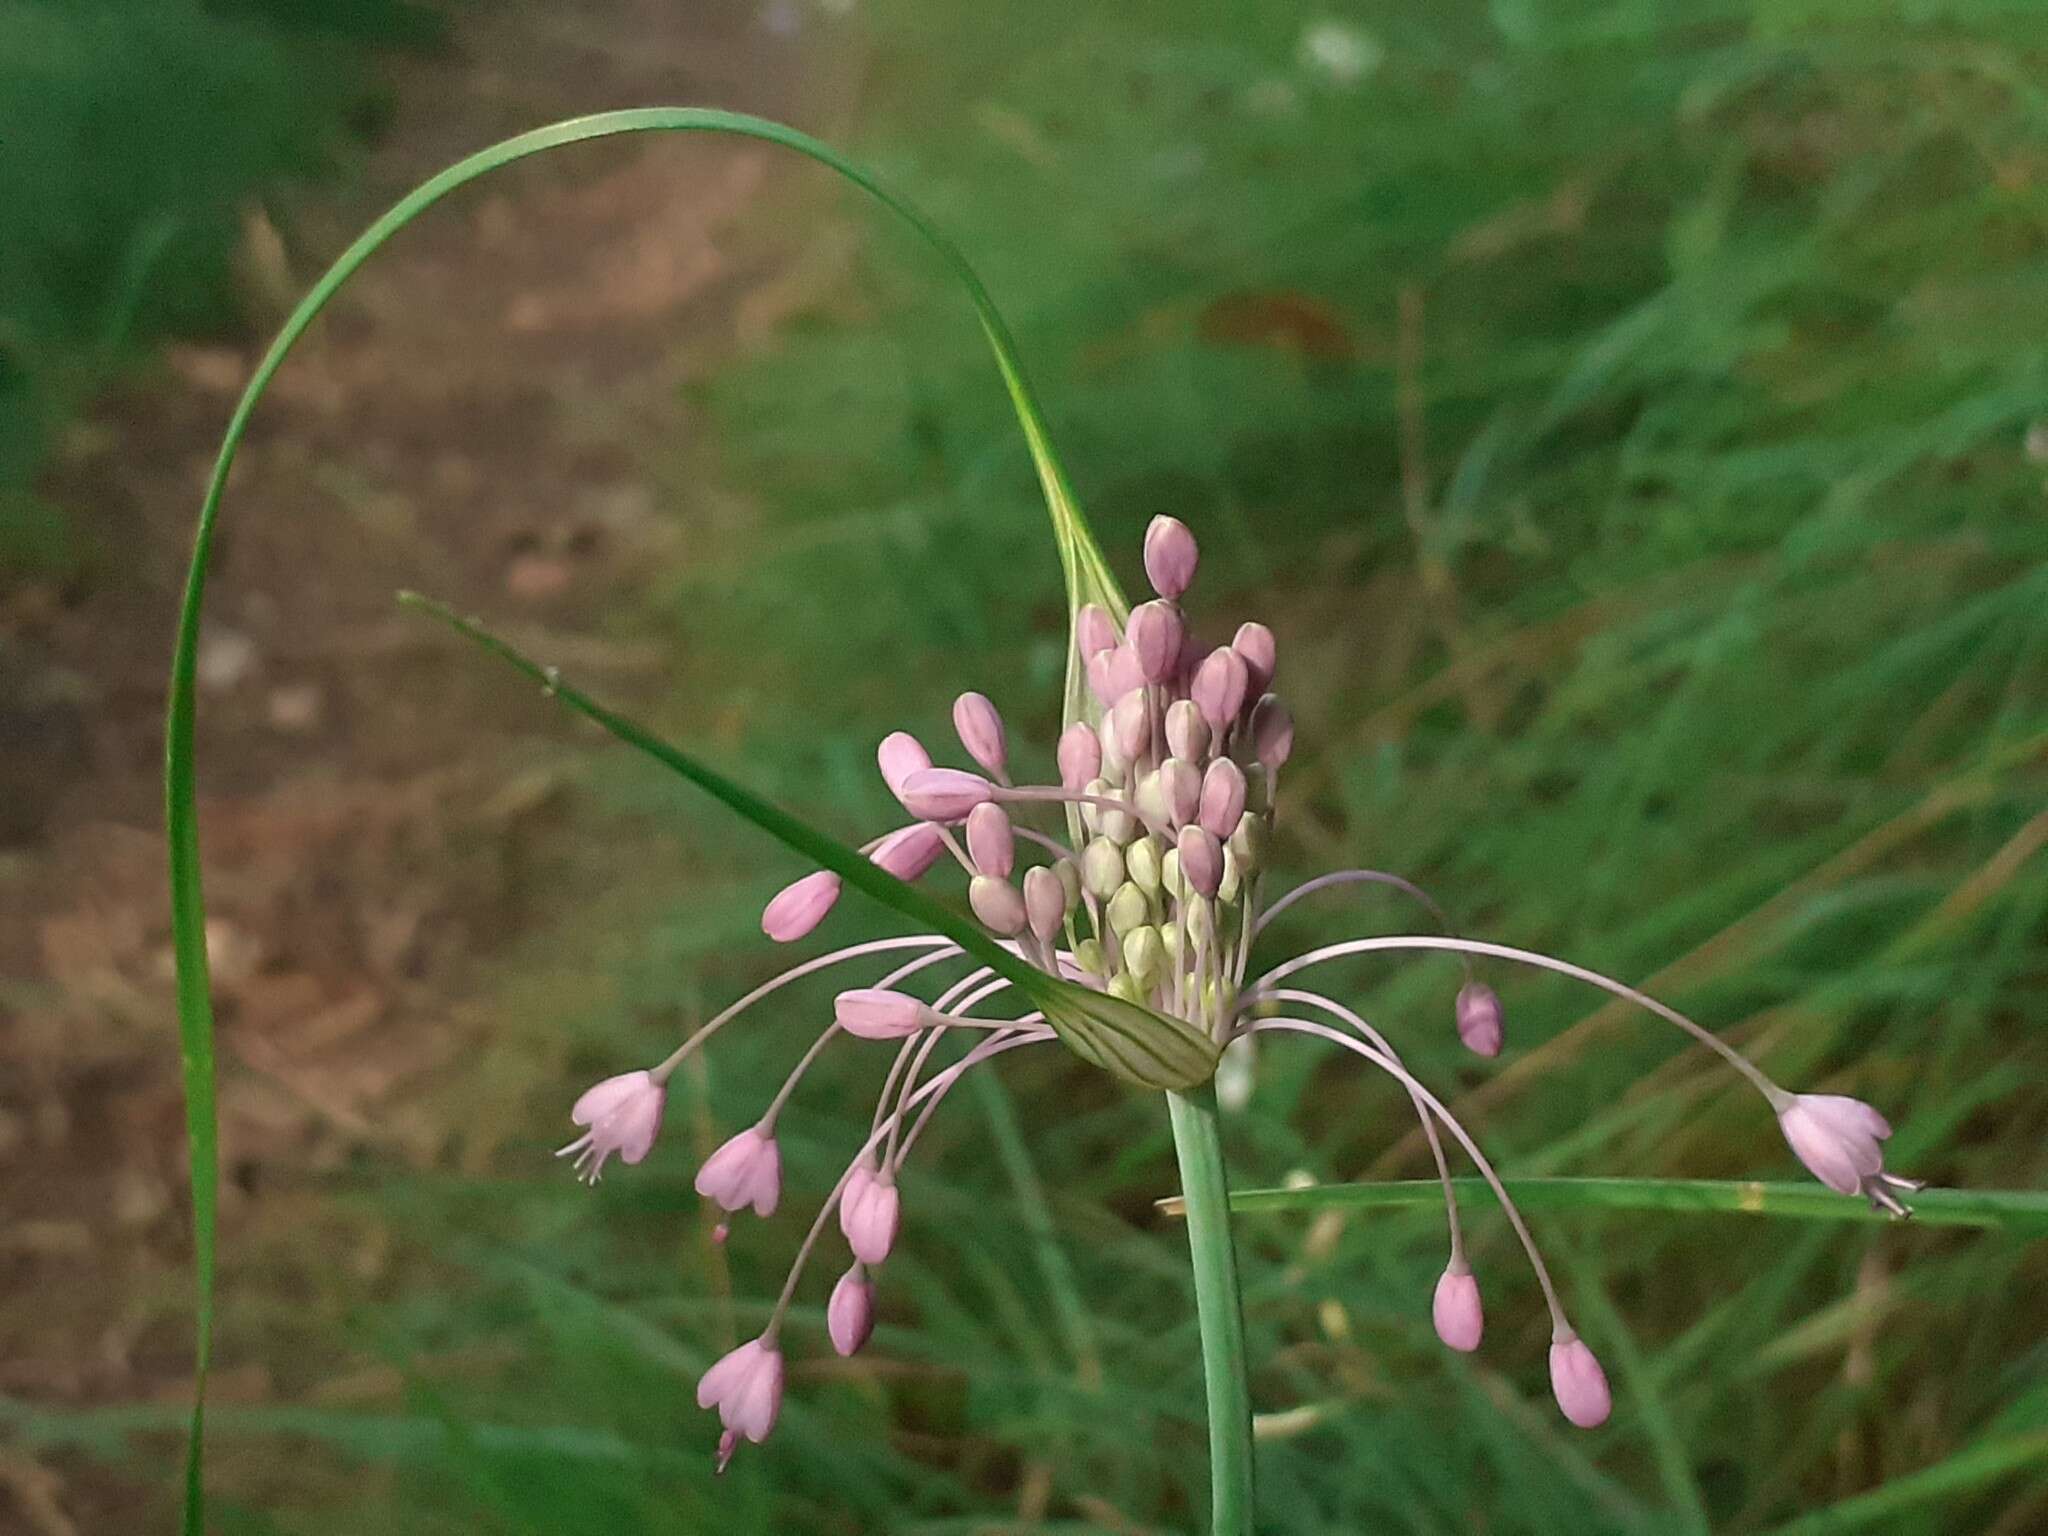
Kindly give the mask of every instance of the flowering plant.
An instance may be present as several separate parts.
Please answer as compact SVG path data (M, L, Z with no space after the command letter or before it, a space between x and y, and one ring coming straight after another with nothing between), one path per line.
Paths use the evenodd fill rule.
M1140 556L1153 596L1131 607L1073 499L1001 318L959 251L863 170L795 131L734 114L653 108L561 123L498 145L442 173L399 204L344 253L285 325L235 412L204 505L173 666L167 738L167 802L200 1295L197 1398L187 1473L187 1530L202 1525L200 1411L210 1344L215 1149L212 1040L193 788L194 670L207 561L234 451L270 378L326 301L389 236L449 192L499 165L564 144L633 131L723 131L779 143L828 165L905 217L963 279L992 347L1044 487L1070 602L1063 727L1042 783L1023 773L996 705L982 693L962 693L953 715L968 767L937 765L922 743L899 732L880 741L877 766L908 820L857 849L844 846L567 684L472 621L411 598L516 667L556 699L683 776L817 866L767 903L761 926L779 944L807 939L851 886L892 908L918 930L809 957L737 999L662 1061L600 1081L570 1107L575 1136L561 1151L587 1180L651 1156L661 1130L668 1078L687 1055L791 982L834 967L866 967L760 1116L702 1164L695 1186L724 1211L774 1215L783 1197L777 1121L810 1063L840 1035L897 1048L867 1134L822 1202L766 1327L703 1374L697 1400L720 1416L718 1462L772 1433L782 1401L786 1311L834 1216L849 1256L825 1309L830 1346L851 1355L870 1337L876 1278L899 1238L904 1167L929 1119L963 1075L1023 1047L1057 1043L1139 1089L1166 1095L1180 1165L1208 1387L1214 1529L1242 1533L1252 1526L1251 1410L1215 1092L1264 1036L1301 1035L1335 1046L1396 1080L1415 1109L1441 1176L1448 1256L1429 1307L1437 1334L1456 1351L1478 1348L1484 1328L1479 1282L1466 1253L1444 1134L1475 1162L1523 1245L1551 1314L1550 1383L1563 1416L1584 1428L1604 1421L1612 1403L1601 1365L1571 1323L1519 1208L1474 1139L1374 1026L1340 998L1299 984L1301 973L1346 956L1377 951L1457 953L1468 970L1449 1012L1460 1040L1480 1057L1498 1054L1506 1036L1500 1002L1473 962L1537 967L1605 990L1661 1017L1721 1056L1765 1098L1793 1152L1826 1187L1902 1216L1913 1183L1883 1168L1884 1118L1857 1099L1787 1093L1714 1033L1637 989L1564 960L1457 934L1434 899L1400 876L1372 869L1335 870L1282 893L1271 888L1271 855L1294 738L1273 632L1247 621L1223 644L1203 646L1183 605L1200 565L1195 533L1171 517L1153 521ZM1347 940L1274 962L1258 950L1262 931L1294 902L1364 883L1401 891L1431 918L1430 932ZM954 865L966 879L965 911L931 897L916 882ZM957 1040L972 1042L954 1061L937 1054Z

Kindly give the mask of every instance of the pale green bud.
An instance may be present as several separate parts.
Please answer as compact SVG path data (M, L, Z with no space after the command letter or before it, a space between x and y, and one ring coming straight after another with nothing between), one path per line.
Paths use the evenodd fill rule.
M1247 811L1243 815L1229 841L1229 847L1236 854L1244 874L1253 874L1257 872L1266 847L1270 826L1267 818L1257 812Z
M1185 888L1180 866L1178 848L1169 848L1164 854L1161 864L1161 885L1167 894L1177 899L1184 896Z
M1183 923L1187 927L1190 937L1200 943L1206 944L1213 938L1215 930L1212 905L1208 900L1196 899L1183 907Z
M1142 985L1129 971L1125 969L1110 981L1108 988L1110 994L1124 1001L1141 1005L1146 1003L1149 989Z
M1107 912L1110 928L1119 936L1126 935L1146 923L1149 917L1150 905L1140 887L1127 880L1109 900Z
M1072 857L1063 856L1052 866L1054 874L1059 880L1067 909L1071 911L1078 908L1081 902L1084 887L1081 868Z
M1101 942L1092 936L1081 940L1074 948L1075 963L1085 972L1098 976L1106 974L1106 957Z
M1231 847L1227 846L1224 851L1223 874L1218 890L1218 900L1226 905L1234 905L1238 900L1242 887L1242 875L1238 859Z
M1084 849L1080 869L1081 882L1087 893L1099 901L1108 901L1125 881L1125 860L1122 852L1116 843L1106 836L1097 836Z
M1146 835L1133 842L1124 856L1129 878L1150 896L1156 897L1161 888L1162 860L1159 845L1155 838Z
M1169 820L1169 808L1165 789L1159 772L1153 769L1138 779L1133 797L1140 819L1150 826L1164 826Z
M1157 976L1165 961L1165 949L1158 927L1148 925L1134 929L1124 936L1122 943L1123 958L1130 972L1148 987Z

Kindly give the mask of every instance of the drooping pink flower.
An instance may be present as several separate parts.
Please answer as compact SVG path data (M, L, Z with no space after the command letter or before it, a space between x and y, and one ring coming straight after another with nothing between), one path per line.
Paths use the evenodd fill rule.
M1568 1331L1553 1341L1549 1356L1550 1373L1553 1392L1560 1409L1568 1421L1580 1428L1594 1428L1605 1422L1611 1412L1612 1400L1606 1376L1597 1359L1576 1333Z
M764 1336L749 1341L726 1354L706 1371L698 1383L696 1398L699 1408L716 1408L725 1429L755 1444L763 1442L772 1431L779 1415L784 1379L784 1358L772 1340ZM728 1457L729 1448L721 1448Z
M775 942L786 943L803 938L815 929L830 912L841 894L842 882L839 876L829 871L817 871L785 886L764 908L761 921L763 932Z
M1779 1114L1780 1126L1790 1146L1809 1170L1826 1186L1844 1194L1863 1194L1881 1209L1904 1214L1895 1192L1918 1190L1923 1184L1884 1172L1881 1142L1891 1135L1891 1126L1877 1110L1860 1100L1841 1095L1803 1094L1793 1096Z
M827 1310L828 1334L836 1352L843 1357L850 1357L859 1351L871 1336L874 1324L873 1286L867 1275L864 1265L857 1261L839 1279L830 1295Z
M1503 1014L1498 997L1491 987L1479 982L1468 982L1460 989L1455 1001L1455 1016L1458 1035L1467 1048L1481 1056L1490 1058L1498 1055L1504 1042Z
M865 1265L876 1266L886 1261L900 1231L901 1217L900 1195L892 1176L865 1163L852 1172L841 1195L839 1222L855 1258Z
M571 1122L587 1128L584 1134L559 1150L557 1156L577 1155L574 1166L580 1177L592 1185L600 1181L604 1162L615 1153L628 1166L643 1161L660 1131L665 1107L665 1087L644 1070L613 1076L585 1091L572 1106Z
M921 769L908 775L899 791L899 798L912 815L926 821L952 823L963 820L974 807L993 798L993 786L982 776L962 770L941 767Z
M1007 747L1005 730L999 712L984 693L969 691L961 694L953 706L953 718L957 733L968 754L988 773L999 778L1007 772Z
M1454 1259L1440 1277L1433 1296L1432 1319L1436 1333L1445 1345L1460 1352L1470 1352L1478 1348L1483 1334L1483 1308L1476 1278L1462 1259Z
M698 1171L693 1185L698 1193L730 1212L751 1206L759 1217L771 1216L779 1203L781 1188L781 1160L778 1146L771 1132L757 1124L731 1137L709 1157Z

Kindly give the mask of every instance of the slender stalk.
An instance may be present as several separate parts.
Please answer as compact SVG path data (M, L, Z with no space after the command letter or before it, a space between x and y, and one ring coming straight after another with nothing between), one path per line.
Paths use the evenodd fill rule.
M1230 1225L1229 1196L1213 1088L1208 1083L1187 1093L1167 1093L1183 1191L1182 1206L1187 1221L1205 1373L1211 1466L1212 1533L1216 1536L1251 1536L1253 1515L1252 1419L1239 1280Z

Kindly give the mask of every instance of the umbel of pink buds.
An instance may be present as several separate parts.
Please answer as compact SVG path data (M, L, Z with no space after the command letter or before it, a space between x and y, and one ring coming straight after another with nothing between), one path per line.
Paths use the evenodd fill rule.
M1884 1172L1881 1142L1891 1136L1891 1127L1878 1111L1860 1100L1840 1095L1804 1094L1791 1096L1779 1113L1780 1126L1793 1151L1820 1182L1842 1194L1864 1194L1875 1206L1897 1215L1907 1214L1896 1193L1918 1190L1922 1183Z
M1461 1352L1471 1352L1478 1348L1483 1334L1483 1308L1476 1278L1462 1257L1454 1257L1439 1279L1432 1302L1432 1320L1436 1332L1444 1345Z
M764 1336L740 1345L712 1365L700 1379L695 1397L700 1408L716 1408L727 1432L757 1444L763 1442L772 1431L777 1420L783 1394L784 1368L783 1356L772 1340ZM730 1445L721 1445L720 1470L730 1454Z
M1593 1428L1605 1422L1612 1410L1611 1392L1604 1372L1597 1359L1576 1333L1567 1331L1553 1340L1549 1355L1550 1374L1554 1396L1565 1418L1578 1428Z
M732 1136L707 1159L698 1172L694 1184L696 1191L729 1212L751 1207L759 1217L771 1216L779 1202L781 1187L781 1162L779 1149L773 1135L760 1124Z
M581 1095L572 1107L571 1122L587 1128L584 1134L559 1150L557 1156L575 1155L574 1166L582 1179L593 1185L601 1179L604 1162L614 1153L629 1166L643 1161L660 1131L665 1107L665 1088L645 1070L617 1075L600 1082Z
M1500 1054L1504 1039L1503 1015L1498 997L1492 988L1479 981L1465 983L1457 995L1455 1003L1456 1028L1461 1041L1476 1054L1490 1058Z
M839 1206L840 1226L855 1257L865 1265L876 1266L886 1261L900 1232L901 1216L900 1194L892 1177L867 1163L855 1167L847 1178Z
M835 1352L843 1357L851 1357L865 1345L872 1333L874 1322L874 1291L863 1264L857 1261L835 1284L827 1305L827 1331Z

